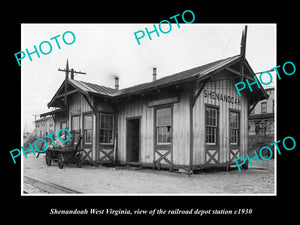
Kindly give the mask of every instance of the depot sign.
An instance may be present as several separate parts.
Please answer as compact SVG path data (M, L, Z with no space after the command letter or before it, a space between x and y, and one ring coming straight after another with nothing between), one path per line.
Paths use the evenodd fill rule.
M205 89L203 91L203 96L206 98L215 99L219 101L222 101L234 104L240 104L240 100L236 97L231 96L227 95L224 95L213 91L209 91Z

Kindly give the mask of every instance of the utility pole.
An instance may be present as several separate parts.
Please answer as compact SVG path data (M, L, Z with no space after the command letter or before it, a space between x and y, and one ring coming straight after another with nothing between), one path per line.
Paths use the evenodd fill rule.
M69 121L68 112L68 104L67 91L69 75L69 71L71 73L71 77L72 81L74 78L74 74L82 74L86 75L86 73L80 71L76 71L72 68L71 70L69 69L68 60L67 58L66 68L64 69L60 69L59 67L58 71L65 72L65 93L64 102L67 118ZM67 130L68 128L68 124L70 123L67 123Z
M242 33L241 44L240 48L241 62L240 66L241 76L241 81L243 81L244 77L244 67L245 61L246 47L247 31L247 25L246 25Z
M31 115L35 117L34 123L37 119L35 118L39 115L37 114L33 114Z

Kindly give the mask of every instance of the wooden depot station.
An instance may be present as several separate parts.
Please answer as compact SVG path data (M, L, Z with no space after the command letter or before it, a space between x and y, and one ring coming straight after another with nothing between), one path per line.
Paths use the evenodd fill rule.
M75 73L80 73L65 67L66 77L47 106L56 108L52 112L41 114L41 118L52 114L55 122L55 133L62 128L67 128L75 133L75 142L82 136L81 148L83 149L83 159L92 163L112 163L118 165L135 165L145 167L177 169L181 168L190 171L214 166L225 167L235 164L234 158L246 155L248 143L248 124L249 110L255 106L257 102L268 97L264 89L253 85L253 92L244 91L240 98L233 84L246 78L253 82L255 75L245 57L245 48L246 34L243 33L241 48L241 54L207 64L158 79L156 79L156 68L153 69L153 81L124 89L119 89L119 79L115 78L115 89L73 79ZM70 71L71 77L67 77Z

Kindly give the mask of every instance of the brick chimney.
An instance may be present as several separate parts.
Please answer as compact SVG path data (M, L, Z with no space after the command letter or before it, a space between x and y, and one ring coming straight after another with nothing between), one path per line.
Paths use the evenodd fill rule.
M115 76L115 90L119 90L119 77L117 76Z
M156 68L154 66L153 71L153 81L155 81L157 77Z

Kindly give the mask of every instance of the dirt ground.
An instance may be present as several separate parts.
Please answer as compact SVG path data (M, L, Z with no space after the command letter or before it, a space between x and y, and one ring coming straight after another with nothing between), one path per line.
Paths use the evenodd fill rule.
M206 194L210 195L219 194L227 194L231 195L238 194L275 194L274 179L274 160L272 159L264 163L240 172L237 169L229 171L201 171L190 176L184 173L164 171L156 171L151 169L147 169L122 167L107 167L101 166L97 167L84 165L82 168L77 168L76 165L68 165L61 169L58 168L57 163L53 163L49 168L45 162L45 155L43 153L37 158L31 154L28 158L23 160L23 175L44 181L53 183L88 194L107 194L111 195L118 194L155 194L159 195L174 194L192 194L199 195ZM38 192L36 188L34 193Z

